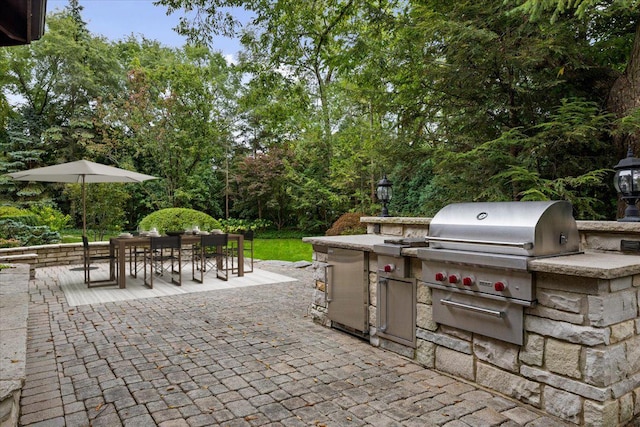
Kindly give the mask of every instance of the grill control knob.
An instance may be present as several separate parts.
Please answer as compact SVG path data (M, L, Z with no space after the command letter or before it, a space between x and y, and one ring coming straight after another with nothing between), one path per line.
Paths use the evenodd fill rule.
M445 281L446 277L447 277L445 273L439 272L435 274L435 280L438 281L442 282Z
M474 278L471 276L467 276L462 279L462 284L465 286L473 286L475 281L474 282Z
M494 283L494 289L499 292L500 292L504 291L507 287L507 284L499 281Z
M384 271L387 273L392 272L396 270L396 266L393 264L388 264L384 265Z
M458 276L455 274L453 274L449 276L448 280L450 284L456 284L460 281Z

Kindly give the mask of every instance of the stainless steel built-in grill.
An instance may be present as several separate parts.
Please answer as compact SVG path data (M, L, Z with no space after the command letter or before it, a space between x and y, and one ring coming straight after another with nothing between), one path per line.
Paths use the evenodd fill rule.
M429 248L418 249L418 257L423 260L423 279L433 291L433 321L521 345L523 341L523 308L535 305L535 278L528 268L529 261L536 258L570 254L579 252L579 236L570 203L562 201L546 202L507 202L451 204L439 211L431 220L428 239Z

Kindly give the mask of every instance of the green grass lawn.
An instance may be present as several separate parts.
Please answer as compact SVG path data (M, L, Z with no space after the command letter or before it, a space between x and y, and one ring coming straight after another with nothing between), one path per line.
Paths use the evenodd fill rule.
M254 239L254 259L267 260L299 261L301 260L312 261L312 245L304 242L300 239Z
M266 260L299 261L301 260L312 261L312 245L304 242L299 238L278 238L262 239L256 238L254 241L254 255L255 259ZM70 243L81 242L81 231L77 230L71 231L67 230L61 233L63 243ZM105 236L106 241L108 238L117 234L111 234ZM90 240L93 240L90 233Z

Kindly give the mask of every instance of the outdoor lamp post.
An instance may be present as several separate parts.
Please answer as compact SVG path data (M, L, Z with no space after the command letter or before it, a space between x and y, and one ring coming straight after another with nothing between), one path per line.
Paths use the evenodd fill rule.
M383 206L382 211L380 217L389 217L387 206L392 197L392 182L387 179L386 174L383 174L383 178L377 183L376 195L378 199L382 202Z
M616 172L614 176L614 184L615 188L627 205L623 218L617 220L621 222L640 222L640 213L636 204L640 198L640 159L633 157L633 151L629 145L627 157L619 162L614 168Z

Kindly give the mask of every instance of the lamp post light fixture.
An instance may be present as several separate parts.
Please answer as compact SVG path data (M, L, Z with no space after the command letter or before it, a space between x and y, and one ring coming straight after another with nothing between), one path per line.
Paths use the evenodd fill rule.
M383 206L382 211L380 217L388 217L390 216L388 212L387 205L392 198L392 182L387 179L386 174L383 174L383 178L377 183L376 196L381 201Z
M627 157L621 160L614 168L616 172L614 176L614 185L618 193L620 193L627 206L623 217L617 220L621 222L640 222L640 212L636 204L640 198L640 159L633 157L633 152L630 145L628 149Z

